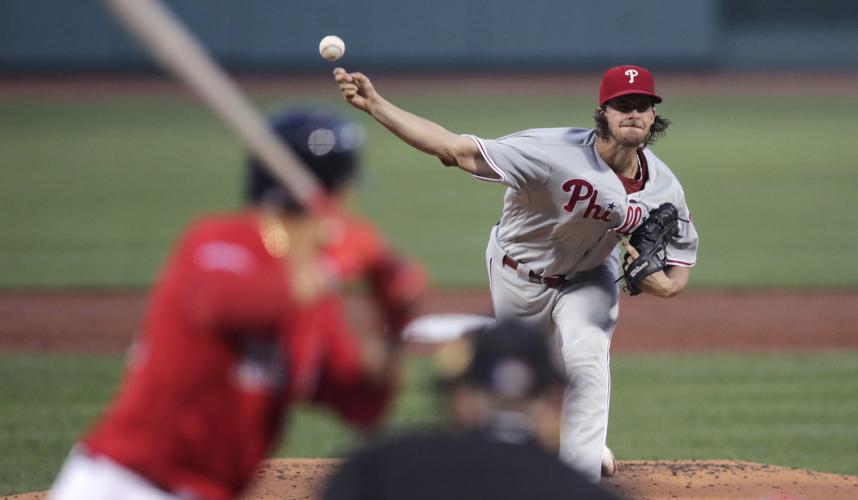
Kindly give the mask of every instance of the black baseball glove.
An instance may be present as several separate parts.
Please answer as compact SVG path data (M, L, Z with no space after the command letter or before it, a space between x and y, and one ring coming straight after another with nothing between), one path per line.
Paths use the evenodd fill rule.
M631 295L641 294L640 282L649 275L664 269L666 257L666 246L670 239L678 236L678 211L672 203L664 203L650 213L646 221L633 232L628 243L636 249L639 254L638 258L631 260L627 253L624 268L627 292Z

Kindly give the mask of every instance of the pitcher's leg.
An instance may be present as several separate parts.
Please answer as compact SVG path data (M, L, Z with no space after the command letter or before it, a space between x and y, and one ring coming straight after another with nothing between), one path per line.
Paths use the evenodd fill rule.
M554 320L558 331L562 358L570 383L564 400L563 423L561 434L561 458L582 473L594 483L600 480L602 454L606 439L609 411L610 389L610 342L617 319L619 300L618 290L608 276L602 276L596 273L592 280L573 286L560 295L554 310Z

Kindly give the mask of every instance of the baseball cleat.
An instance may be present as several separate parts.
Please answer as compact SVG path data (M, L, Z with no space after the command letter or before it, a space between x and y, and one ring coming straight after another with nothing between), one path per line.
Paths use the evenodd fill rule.
M601 477L611 477L615 476L618 470L618 465L614 455L612 451L605 445L603 449L601 464Z

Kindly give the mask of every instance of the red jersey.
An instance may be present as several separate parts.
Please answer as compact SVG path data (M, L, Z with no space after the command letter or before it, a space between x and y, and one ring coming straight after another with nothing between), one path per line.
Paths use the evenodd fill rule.
M330 294L307 306L294 305L288 285L288 264L266 251L255 215L242 214L201 220L189 230L166 265L152 295L141 338L133 350L121 393L82 443L91 454L102 454L138 473L165 490L201 498L216 499L236 497L279 436L286 409L293 400L310 400L326 404L357 425L372 426L380 417L392 393L392 387L371 384L361 372L357 345L346 329L338 298Z

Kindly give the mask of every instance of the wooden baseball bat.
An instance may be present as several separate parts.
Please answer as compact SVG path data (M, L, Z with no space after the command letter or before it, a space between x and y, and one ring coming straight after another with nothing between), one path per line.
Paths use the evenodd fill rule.
M277 138L261 115L227 74L209 57L204 48L180 22L157 0L102 0L114 14L149 52L151 56L191 88L194 92L243 142L246 146L292 194L303 206L313 210L319 207L325 196L318 183L289 149Z

